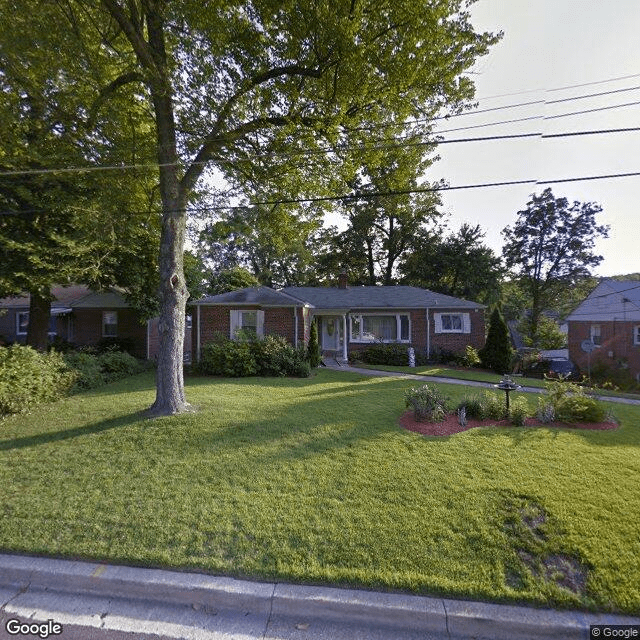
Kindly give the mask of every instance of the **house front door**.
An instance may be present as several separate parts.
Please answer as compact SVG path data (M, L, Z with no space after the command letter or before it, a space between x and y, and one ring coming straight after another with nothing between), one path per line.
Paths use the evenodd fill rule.
M332 351L341 352L343 347L343 319L339 316L322 316L322 344L321 346L323 351Z

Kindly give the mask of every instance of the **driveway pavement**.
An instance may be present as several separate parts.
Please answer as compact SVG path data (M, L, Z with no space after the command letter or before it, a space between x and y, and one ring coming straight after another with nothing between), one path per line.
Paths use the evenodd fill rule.
M590 638L590 625L633 625L640 634L640 618L510 606L379 592L240 580L197 573L180 572L6 554L0 554L0 638L61 638L65 640L134 640L165 639L214 640L231 639L254 640L539 640L585 640ZM26 636L15 633L16 629L26 631Z

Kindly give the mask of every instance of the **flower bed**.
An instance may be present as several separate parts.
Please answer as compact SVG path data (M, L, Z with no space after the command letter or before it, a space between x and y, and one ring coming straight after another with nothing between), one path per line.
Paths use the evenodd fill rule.
M409 410L402 415L399 421L400 426L406 429L423 435L438 436L446 436L461 432L475 427L494 426L517 428L522 427L515 427L507 420L485 420L467 419L467 423L464 427L460 425L456 414L448 414L444 420L439 422L420 422L415 419L413 410ZM524 427L565 428L600 430L614 429L618 427L616 423L607 421L595 423L571 423L553 422L546 424L542 424L535 418L526 418Z

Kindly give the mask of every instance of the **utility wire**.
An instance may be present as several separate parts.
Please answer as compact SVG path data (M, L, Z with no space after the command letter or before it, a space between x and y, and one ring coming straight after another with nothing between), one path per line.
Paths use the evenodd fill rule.
M564 132L553 134L545 134L541 132L533 132L522 134L511 134L466 138L446 139L423 142L402 142L402 138L396 138L399 142L387 145L372 144L353 147L360 150L393 148L419 146L435 146L443 144L505 140L539 137L543 139L548 138L555 138L635 132L640 131L640 127L627 127L623 128ZM22 170L0 172L0 178L20 176L59 173L77 173L103 171L120 171L128 169L155 169L171 166L178 166L183 163L167 163L157 164L140 164L130 165L126 164L91 167L74 167ZM302 151L298 153L280 154L268 154L248 156L249 159L257 159L273 157L292 157L298 155L315 155L331 153L337 150L327 148L311 151ZM205 161L198 164L209 164Z
M528 184L553 184L640 176L640 172L634 172L544 180L534 179L528 179L463 185L450 186L446 185L382 192L358 193L345 194L338 196L326 196L303 198L295 198L250 202L245 205L223 206L222 205L198 207L193 208L189 207L185 208L185 212L197 213L220 210L240 210L255 206L271 206L281 204L295 204L338 201L347 202L359 199L367 199L443 191L461 190L521 185ZM42 210L16 211L0 211L0 215L16 215L44 213ZM151 213L146 210L131 213ZM163 210L157 210L156 213L163 213ZM179 210L171 210L176 213Z

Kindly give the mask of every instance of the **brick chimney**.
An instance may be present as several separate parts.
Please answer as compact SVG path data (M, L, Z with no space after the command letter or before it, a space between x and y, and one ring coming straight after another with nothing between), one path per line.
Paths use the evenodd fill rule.
M347 289L348 285L348 281L347 270L343 268L339 274L338 281L338 288L341 289Z

